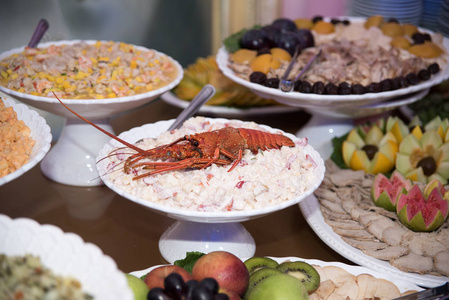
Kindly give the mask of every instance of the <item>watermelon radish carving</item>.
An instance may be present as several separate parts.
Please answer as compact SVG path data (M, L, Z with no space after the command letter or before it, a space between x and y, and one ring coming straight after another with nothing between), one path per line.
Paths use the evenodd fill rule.
M404 190L398 197L396 208L399 219L406 227L414 231L424 232L428 232L436 230L444 223L448 216L449 210L449 191L446 191L443 185L437 180L431 180L422 193L418 185L414 185L407 191Z
M375 176L371 191L371 197L374 202L376 206L382 207L389 211L396 212L396 204L398 195L404 190L402 189L409 190L413 184L410 180L405 178L402 174L395 170L390 177L390 179L384 175L380 173Z

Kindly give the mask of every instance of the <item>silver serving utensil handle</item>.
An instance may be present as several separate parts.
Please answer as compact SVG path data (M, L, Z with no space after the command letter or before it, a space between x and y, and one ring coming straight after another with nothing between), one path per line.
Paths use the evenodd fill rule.
M28 47L33 48L34 48L38 45L46 31L48 30L49 26L49 24L47 20L45 19L41 19L38 23L32 36L28 44Z
M314 55L301 71L295 78L292 82L292 80L287 80L289 74L294 63L293 58L288 67L281 80L280 85L280 89L284 92L289 92L293 90L294 86L294 84L304 73L312 64L320 55L321 55L322 51L321 48L318 53ZM294 57L296 61L297 52L295 52L295 56Z
M182 126L185 120L191 117L199 110L201 106L214 96L215 92L215 88L211 85L207 83L202 89L194 98L190 103L180 114L174 122L169 128L168 131L177 129Z
M294 86L294 82L290 80L288 80L289 75L292 69L294 64L296 63L296 59L300 52L299 47L297 47L293 56L286 70L281 78L280 85L279 83L279 88L284 92L290 92L293 88Z

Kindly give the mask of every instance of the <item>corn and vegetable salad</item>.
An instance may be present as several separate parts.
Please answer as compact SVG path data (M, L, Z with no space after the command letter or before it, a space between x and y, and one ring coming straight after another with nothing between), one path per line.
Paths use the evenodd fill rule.
M25 47L24 51L10 56L0 61L0 85L15 91L40 96L53 97L53 91L59 98L72 99L102 99L129 96L155 90L168 84L176 78L178 70L168 56L150 49L142 49L126 43L107 41L108 42L99 41L95 43L77 42L73 44L51 45L44 48L33 48Z

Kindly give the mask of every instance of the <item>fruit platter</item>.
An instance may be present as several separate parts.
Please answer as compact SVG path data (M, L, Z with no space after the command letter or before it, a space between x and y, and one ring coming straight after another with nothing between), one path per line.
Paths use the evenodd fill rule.
M353 266L335 262L325 262L318 260L306 260L295 257L251 257L242 260L227 251L216 251L205 254L197 252L189 252L185 258L170 265L155 266L144 270L132 272L128 275L142 280L138 288L134 289L135 293L148 295L148 299L159 299L164 296L174 298L181 295L189 299L195 299L201 295L202 299L327 299L340 299L348 297L350 299L391 299L423 290L422 288L408 282L395 279L392 277L363 267Z

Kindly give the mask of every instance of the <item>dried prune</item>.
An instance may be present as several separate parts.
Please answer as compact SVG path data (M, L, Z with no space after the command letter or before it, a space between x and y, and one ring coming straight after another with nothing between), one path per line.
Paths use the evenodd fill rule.
M368 92L371 93L378 93L382 91L382 89L380 83L375 82L371 82L373 83L370 83L367 87Z
M343 95L349 95L351 92L351 85L349 83L345 82L341 82L338 87L338 94Z
M412 39L415 45L416 44L422 44L426 41L431 41L431 36L429 35L430 34L417 32L412 35Z
M279 86L280 81L279 78L272 77L274 78L270 78L266 80L265 84L267 87L274 88L278 88Z
M313 47L314 47L315 43L314 41L314 37L311 31L312 30L304 29L297 29L296 32L297 37L302 47L303 46L304 48Z
M422 81L429 80L431 76L430 72L426 69L425 69L418 71L418 78Z
M260 72L254 72L249 75L250 82L251 82L263 85L265 85L267 78L267 77L264 73Z
M330 22L334 25L336 25L342 22L338 19L332 18Z
M319 81L318 81L314 83L312 87L312 93L317 94L323 94L324 92L325 86L323 82Z
M401 88L402 87L406 87L410 86L410 84L408 80L403 76L400 76L396 78L399 80Z
M342 24L346 26L350 25L350 21L348 20L344 20L343 19Z
M417 75L414 73L412 72L408 74L407 73L406 78L410 84L411 85L415 85L419 83L419 79Z
M351 86L351 93L354 94L360 94L358 95L366 93L367 89L361 84L355 84Z
M316 23L323 20L323 16L319 15L316 15L318 16L314 16L312 19L312 22L315 23Z
M270 54L270 48L268 47L265 47L261 48L261 49L257 51L257 56L264 54Z
M432 64L428 66L428 70L431 74L435 74L439 72L440 71L440 67L438 63L432 63Z
M401 79L398 77L396 77L392 79L392 89L395 90L400 89L402 86Z
M301 81L299 85L299 92L304 93L311 93L312 91L312 85L307 81Z
M294 82L294 91L299 91L300 86L301 82L301 80L298 80Z
M385 79L381 81L380 82L380 83L382 91L389 91L393 90L393 83L392 79Z
M338 93L338 86L333 83L328 83L325 85L324 92L325 94L330 95L337 95Z

